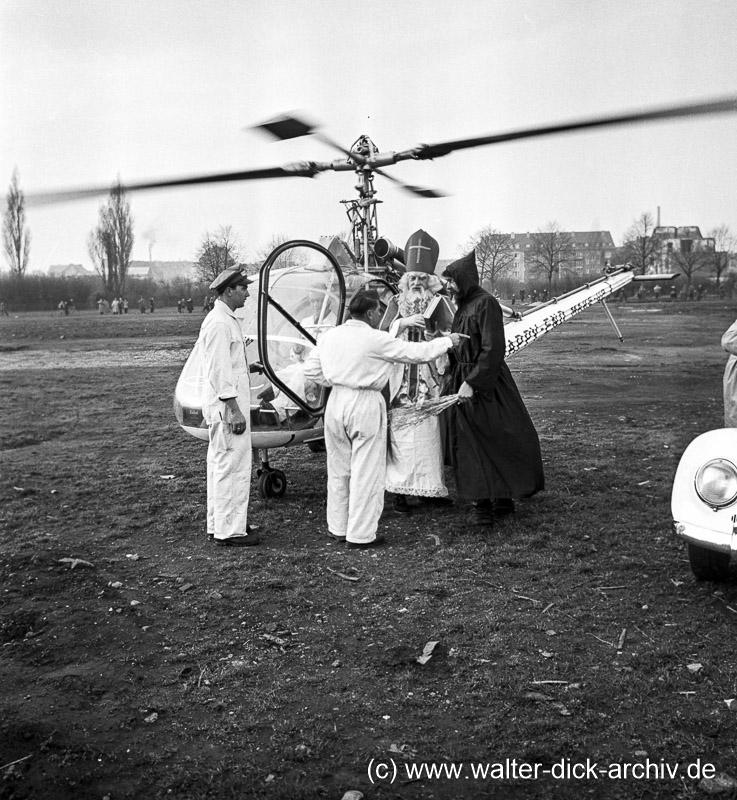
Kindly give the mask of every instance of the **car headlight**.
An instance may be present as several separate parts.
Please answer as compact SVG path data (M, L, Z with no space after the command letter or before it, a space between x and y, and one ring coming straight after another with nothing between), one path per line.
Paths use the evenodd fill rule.
M706 504L715 509L726 507L737 500L737 467L729 460L722 458L717 458L707 462L700 467L695 476L695 488L698 495Z

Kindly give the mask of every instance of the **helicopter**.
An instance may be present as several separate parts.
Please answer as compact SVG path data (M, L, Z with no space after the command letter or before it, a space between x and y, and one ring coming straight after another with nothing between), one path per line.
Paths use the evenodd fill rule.
M357 197L342 201L351 227L348 242L335 235L318 241L298 240L281 243L266 258L259 271L256 289L240 312L248 362L260 365L264 373L251 379L251 446L261 465L256 469L259 493L265 498L282 496L287 490L287 476L269 464L269 449L305 444L314 452L324 448L322 416L327 399L327 390L305 381L301 363L324 329L343 323L349 299L362 287L377 289L385 301L398 292L397 284L405 270L403 250L378 233L376 176L387 180L412 196L427 199L444 196L436 190L408 184L387 172L385 168L402 161L435 159L459 150L610 126L737 112L737 96L568 122L418 146L402 151L382 152L367 135L362 135L347 149L340 146L311 123L292 115L283 115L254 127L280 140L313 136L341 153L341 158L328 162L306 161L281 166L129 184L121 188L134 191L227 182L316 176L326 171L355 173ZM606 304L605 299L633 281L670 280L678 274L636 275L631 265L620 265L592 282L517 314L503 305L507 358L595 303L601 303L619 340L623 338ZM201 380L195 347L178 381L173 399L176 419L185 431L205 441L208 436L201 409ZM29 195L28 203L39 204L108 194L110 187L91 187Z

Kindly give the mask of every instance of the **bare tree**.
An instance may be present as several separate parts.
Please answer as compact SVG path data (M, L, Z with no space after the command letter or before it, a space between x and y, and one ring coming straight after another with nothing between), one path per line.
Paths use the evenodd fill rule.
M262 264L271 253L279 246L290 240L290 237L283 234L273 234L268 240L257 252L256 259Z
M123 186L119 182L112 187L106 203L100 207L98 225L88 236L88 253L101 277L105 289L115 297L123 295L130 262L130 256L134 240L133 229L133 219L130 212L130 203Z
M675 263L686 278L686 296L689 297L691 293L690 288L693 280L694 274L707 266L709 259L713 254L702 250L693 246L693 242L689 240L681 240L681 251L675 254Z
M635 270L639 270L640 274L645 274L654 262L659 252L660 246L659 240L653 237L654 223L652 215L648 212L642 212L635 220L624 236L625 257Z
M719 292L721 277L729 265L730 255L737 247L737 238L731 231L728 225L723 223L723 224L711 230L706 236L714 239L714 251L709 253L707 257L707 266L711 266L711 272L715 277L717 292Z
M551 293L553 280L559 276L561 271L572 268L574 254L573 239L570 233L563 232L557 222L552 221L532 235L532 247L526 255L526 261L531 271L545 277L547 281L548 292Z
M25 273L27 267L30 250L30 233L26 225L25 206L25 196L19 184L19 177L17 167L13 173L11 182L7 196L7 207L3 227L5 251L12 275L22 277Z
M514 264L514 253L511 235L500 232L489 225L476 233L469 241L465 249L466 251L475 250L476 261L481 286L493 292L496 279L507 273Z
M257 252L257 263L254 272L258 272L261 266L276 248L290 241L290 237L283 234L273 234L261 249ZM297 251L290 249L279 255L274 264L275 269L283 269L292 267L297 265Z
M220 227L216 233L205 232L196 257L199 276L208 283L212 282L217 275L224 270L235 266L241 259L242 246L233 232L230 225Z

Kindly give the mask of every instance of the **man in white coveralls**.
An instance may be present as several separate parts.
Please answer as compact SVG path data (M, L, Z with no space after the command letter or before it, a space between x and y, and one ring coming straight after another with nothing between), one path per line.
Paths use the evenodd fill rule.
M210 285L211 290L217 291L218 297L202 324L198 340L203 360L203 415L209 431L209 444L207 456L207 532L218 546L245 546L258 544L260 540L256 528L247 522L252 460L250 426L250 384L244 336L235 312L244 305L248 295L248 284L252 282L239 269L231 268L220 273Z
M305 378L333 388L326 406L324 421L328 471L327 519L330 535L354 548L373 547L384 543L384 535L377 535L378 523L384 504L387 439L387 409L382 393L394 363L422 363L434 359L460 343L461 337L455 334L428 342L414 343L404 341L377 329L382 317L379 295L372 290L358 292L350 301L349 310L352 318L342 325L325 331L305 362Z

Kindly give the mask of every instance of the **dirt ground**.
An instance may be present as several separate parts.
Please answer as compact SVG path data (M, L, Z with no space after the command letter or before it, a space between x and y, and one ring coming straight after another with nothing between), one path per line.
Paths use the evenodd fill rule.
M721 377L726 359L718 340L737 315L737 303L708 302L612 305L626 341L620 345L600 308L589 310L509 361L541 436L548 488L487 534L463 526L464 504L441 510L417 503L408 517L386 509L381 522L390 546L376 551L352 552L328 538L325 522L325 455L300 447L272 451L271 463L287 472L287 495L266 501L251 487L251 516L267 530L261 547L242 549L217 548L205 538L205 446L178 428L172 410L172 390L203 317L172 312L122 316L32 314L0 319L0 587L0 798L4 800L88 798L337 798L354 788L369 798L688 798L737 796L737 664L735 657L737 585L696 582L682 545L671 532L670 487L680 454L694 435L722 425Z

